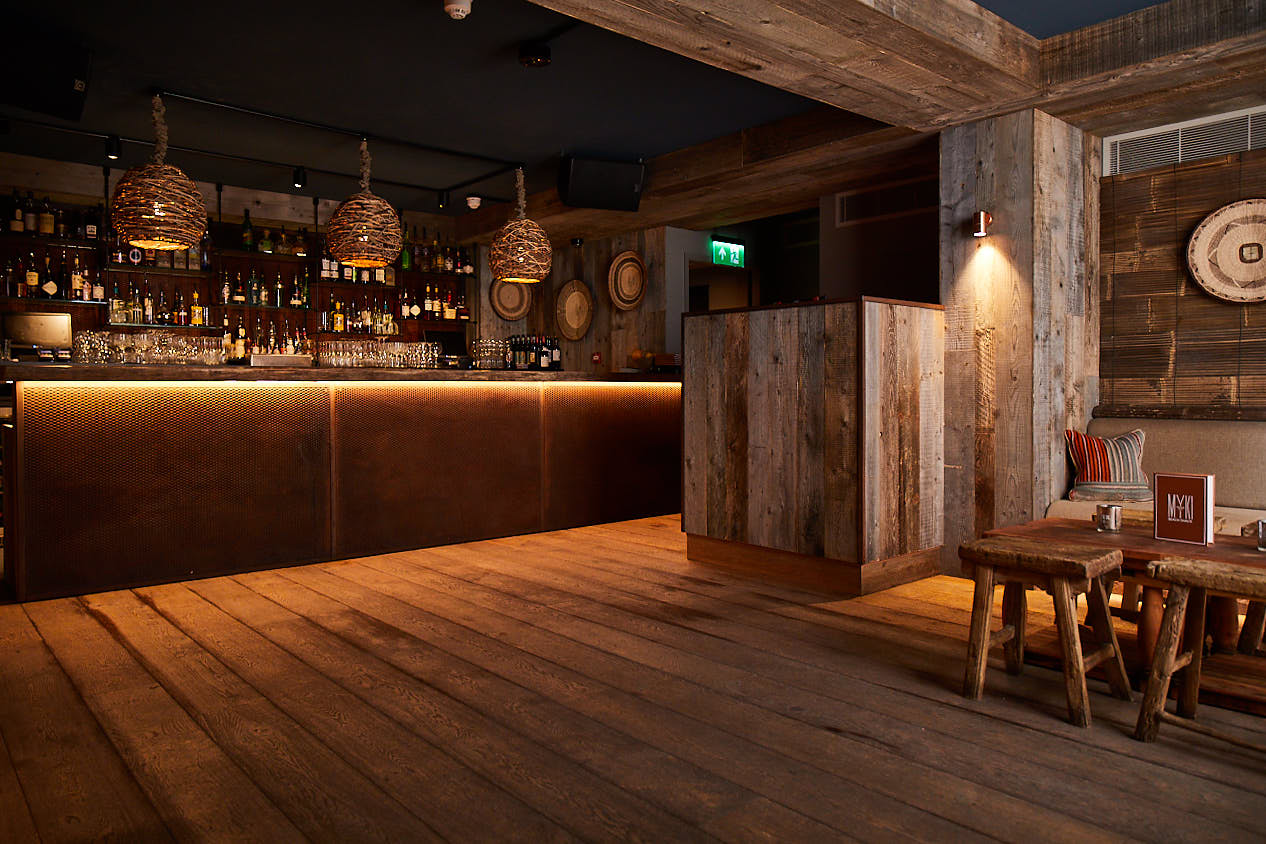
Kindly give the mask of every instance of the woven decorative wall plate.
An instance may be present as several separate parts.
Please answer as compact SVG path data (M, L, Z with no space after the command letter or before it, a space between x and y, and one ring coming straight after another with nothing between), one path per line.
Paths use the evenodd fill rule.
M489 290L489 299L493 311L504 320L513 321L526 317L531 307L532 299L532 288L520 283L511 283L494 279Z
M566 339L575 341L583 338L591 325L594 307L593 298L588 286L582 280L571 280L561 288L556 298L556 320L559 331Z
M1266 301L1266 198L1239 201L1222 207L1205 218L1195 230L1188 244L1187 259L1192 276L1211 295L1225 300L1237 302L1253 302Z
M637 306L645 295L646 285L646 269L642 260L635 251L626 251L615 256L610 266L608 277L610 295L614 305L621 310L631 310Z

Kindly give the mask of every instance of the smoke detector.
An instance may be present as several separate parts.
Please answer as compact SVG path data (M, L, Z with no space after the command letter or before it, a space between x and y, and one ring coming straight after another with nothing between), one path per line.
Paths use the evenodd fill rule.
M472 194L465 197L465 202L469 209L474 210L479 208L482 200L480 196Z
M444 0L443 9L453 20L463 20L470 14L472 6L472 0Z

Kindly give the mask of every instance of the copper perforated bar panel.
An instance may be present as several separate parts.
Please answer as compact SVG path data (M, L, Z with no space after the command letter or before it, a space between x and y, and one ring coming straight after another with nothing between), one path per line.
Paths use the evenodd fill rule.
M679 384L543 384L544 484L544 530L548 530L680 512L681 500L681 389Z
M18 537L24 580L21 598L32 599L310 561L329 559L329 388L319 384L271 383L145 383L33 382L19 385L20 508Z
M333 424L334 556L347 557L536 531L540 529L541 434L539 412L540 384L420 383L333 385Z

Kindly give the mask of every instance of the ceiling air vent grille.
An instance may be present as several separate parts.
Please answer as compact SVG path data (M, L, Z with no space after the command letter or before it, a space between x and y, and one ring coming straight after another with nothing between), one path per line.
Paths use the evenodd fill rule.
M1115 175L1254 149L1266 149L1266 107L1256 107L1226 114L1110 137L1104 139L1104 175Z

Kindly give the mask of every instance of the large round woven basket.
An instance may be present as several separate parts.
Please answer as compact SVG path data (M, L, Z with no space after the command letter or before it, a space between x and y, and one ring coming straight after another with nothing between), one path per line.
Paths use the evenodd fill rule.
M206 229L206 210L202 196L196 184L177 167L152 162L127 170L117 183L111 199L111 219L114 226L127 243L142 249L171 250L185 250L199 242Z
M1194 279L1213 296L1233 302L1253 302L1266 301L1266 199L1257 198L1232 203L1216 210L1202 221L1193 233L1188 245L1188 265Z
M591 325L594 305L592 295L587 284L575 278L562 287L556 296L555 307L556 321L560 334L567 339L575 341L583 338Z
M398 216L391 204L366 189L351 195L337 207L327 226L327 241L330 254L340 262L356 267L380 267L394 262L401 252L402 238Z
M490 247L489 264L494 279L517 283L537 283L548 277L552 266L552 247L547 235L539 225L530 219L521 218L508 221L494 239Z
M520 283L515 283L494 279L489 290L489 301L494 312L503 319L509 321L514 321L525 317L530 310L532 302L532 288L527 287Z
M646 284L646 268L641 258L634 251L626 251L615 256L609 268L608 281L609 294L614 305L621 310L632 310L640 303L645 294Z

